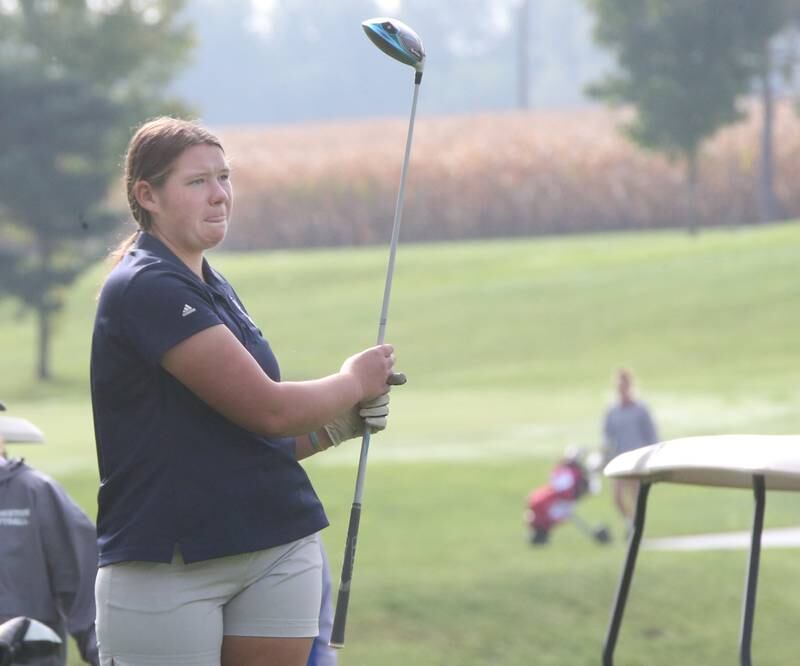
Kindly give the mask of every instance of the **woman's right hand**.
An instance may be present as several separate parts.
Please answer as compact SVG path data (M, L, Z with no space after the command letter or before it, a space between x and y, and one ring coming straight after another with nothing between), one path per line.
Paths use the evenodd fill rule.
M389 344L382 344L365 350L348 358L342 365L340 372L351 376L355 378L361 391L361 396L358 402L365 402L385 393L389 390L388 381L395 363L394 348Z

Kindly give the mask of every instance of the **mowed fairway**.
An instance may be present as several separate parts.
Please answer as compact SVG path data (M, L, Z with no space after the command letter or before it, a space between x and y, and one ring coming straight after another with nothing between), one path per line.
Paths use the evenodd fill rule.
M621 364L633 366L665 438L709 433L800 433L800 279L800 225L703 232L694 238L682 233L619 234L400 247L387 339L397 345L399 368L409 375L409 385L393 390L390 429L372 441L343 665L583 666L597 663L624 550L607 491L579 505L583 518L610 523L617 539L611 547L597 547L568 524L555 531L552 545L537 551L526 545L520 516L527 491L543 481L566 444L598 445L600 415L611 396L611 373ZM231 255L218 252L211 261L231 280L278 355L285 379L296 379L334 372L346 355L374 343L387 254L385 247L355 250ZM97 481L87 384L89 343L95 296L105 268L98 266L73 289L53 341L54 382L44 387L33 382L34 321L7 302L0 303L0 398L45 429L49 446L11 449L61 480L92 517ZM619 666L736 663L745 552L642 553L617 653ZM764 551L753 652L757 664L793 664L800 646L795 627L800 611L797 550ZM748 492L659 485L652 492L647 537L750 528L752 500ZM309 461L307 467L332 520L324 538L338 579L359 445L352 442ZM767 504L767 527L800 523L800 494L770 493Z

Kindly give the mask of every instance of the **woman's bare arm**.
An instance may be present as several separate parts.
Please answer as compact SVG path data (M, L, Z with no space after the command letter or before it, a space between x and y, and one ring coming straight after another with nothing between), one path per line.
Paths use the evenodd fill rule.
M348 359L339 372L319 379L299 382L276 382L270 379L250 354L223 324L206 329L186 339L168 351L161 360L162 366L208 405L236 424L248 430L267 436L283 436L300 435L316 430L359 402L377 396L389 389L386 383L394 362L391 344L373 347Z

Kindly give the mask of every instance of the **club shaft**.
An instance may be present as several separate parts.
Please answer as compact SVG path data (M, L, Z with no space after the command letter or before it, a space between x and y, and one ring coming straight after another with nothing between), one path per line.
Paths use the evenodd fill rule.
M354 503L351 511L345 548L340 587L339 587L335 612L331 635L329 643L331 647L339 649L344 647L344 633L350 594L350 584L354 562L357 536L361 512L361 506Z
M362 504L362 500L370 441L369 427L365 425L360 452L353 504L351 510L340 584L330 642L331 647L342 648L345 642L344 638L351 584ZM418 97L422 74L418 72L415 81L411 112L395 210L385 284L377 337L377 345L383 344L385 335L401 221L404 199L405 184L412 141Z
M392 286L396 255L402 218L405 186L413 134L420 83L415 82L412 106L403 161L401 170L400 183L396 202L385 284L376 345L384 344L385 332Z

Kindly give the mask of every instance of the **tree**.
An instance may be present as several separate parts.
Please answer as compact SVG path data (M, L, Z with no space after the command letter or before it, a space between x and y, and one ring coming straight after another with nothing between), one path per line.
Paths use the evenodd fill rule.
M93 230L107 229L112 218L96 205L105 197L108 181L104 163L108 146L102 140L105 130L117 120L117 108L94 93L82 82L61 77L53 79L40 71L2 69L0 73L0 92L15 102L0 109L0 144L5 147L0 156L0 198L4 218L16 227L17 242L9 246L15 256L0 272L2 292L15 297L38 314L38 377L49 377L49 345L52 315L62 306L63 287L73 281L93 258L91 238Z
M69 0L39 2L0 3L0 99L14 101L0 105L0 256L0 296L14 297L36 313L38 325L37 377L44 380L51 376L49 352L54 316L62 307L65 288L101 254L117 218L103 207L111 180L117 176L121 153L130 127L153 114L177 109L179 105L165 97L163 90L188 53L191 42L190 30L176 21L184 0Z
M741 0L735 3L724 0L586 0L596 17L596 39L614 52L619 70L589 89L590 94L613 104L628 104L634 106L637 115L624 129L634 141L646 148L662 152L671 158L682 158L686 166L687 204L687 222L690 232L697 227L695 203L698 155L703 142L718 129L739 119L742 115L736 105L737 99L746 92L755 71L755 64L742 57L752 43L747 20L759 11L761 0Z
M774 100L776 79L790 78L795 65L793 50L785 48L791 37L783 33L800 19L800 0L762 0L757 9L748 19L749 33L752 42L748 51L744 56L753 62L756 70L756 85L761 102L762 114L758 187L758 199L759 221L768 222L782 216L782 207L774 188L774 161L773 157L775 104Z
M527 109L529 105L529 73L530 5L530 0L521 0L518 10L517 33L518 46L517 63L517 106L521 109Z

